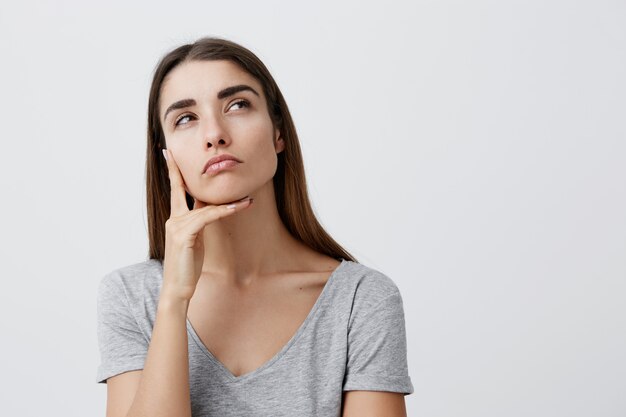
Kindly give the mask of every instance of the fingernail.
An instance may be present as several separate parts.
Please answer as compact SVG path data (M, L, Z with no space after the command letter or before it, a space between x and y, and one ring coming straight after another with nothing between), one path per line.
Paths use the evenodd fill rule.
M166 160L167 160L167 153L166 149L162 149L163 155Z

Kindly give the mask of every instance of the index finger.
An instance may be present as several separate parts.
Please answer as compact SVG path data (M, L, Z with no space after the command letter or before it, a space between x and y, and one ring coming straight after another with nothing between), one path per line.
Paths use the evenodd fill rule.
M168 149L164 149L164 154L166 154L166 159L168 170L168 174L170 182L171 215L179 216L189 212L189 209L186 202L184 182L181 174L172 154Z

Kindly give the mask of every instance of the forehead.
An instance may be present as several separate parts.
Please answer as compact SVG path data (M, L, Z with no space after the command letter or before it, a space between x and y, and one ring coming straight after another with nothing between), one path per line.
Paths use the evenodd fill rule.
M188 61L176 67L165 77L161 89L161 112L169 103L186 98L194 98L204 101L216 100L217 92L226 87L239 84L248 84L262 94L262 90L258 81L236 64L228 60L215 60L211 61Z

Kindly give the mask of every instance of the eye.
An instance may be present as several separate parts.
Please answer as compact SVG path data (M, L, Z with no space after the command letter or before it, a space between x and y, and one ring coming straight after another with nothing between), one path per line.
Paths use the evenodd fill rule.
M235 102L230 106L239 105L243 106L243 108L246 108L250 106L250 104L246 99L242 99ZM194 117L193 115L189 114L184 114L175 121L174 124L176 126L180 126L179 122L184 119L190 117ZM182 124L186 124L188 123L184 123Z
M250 103L247 100L243 99L241 100L239 100L232 104L235 105L243 105L245 107L249 107Z
M184 119L189 117L193 117L192 115L186 114L179 118L175 121L174 125L177 126L179 125L179 121L183 120ZM184 124L186 124L185 122Z

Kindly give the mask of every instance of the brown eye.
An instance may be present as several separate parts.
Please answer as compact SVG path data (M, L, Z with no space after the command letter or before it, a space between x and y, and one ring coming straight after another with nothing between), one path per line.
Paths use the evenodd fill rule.
M237 105L239 105L245 108L249 107L250 105L249 101L243 99L235 102L231 105L231 107ZM190 114L184 114L175 121L173 125L178 126L181 124L179 122L186 118L194 118L194 116ZM189 123L187 122L182 125Z
M249 107L250 105L250 104L247 100L243 100L243 99L238 101L232 104L234 105L232 106L237 105L242 105L244 107Z

